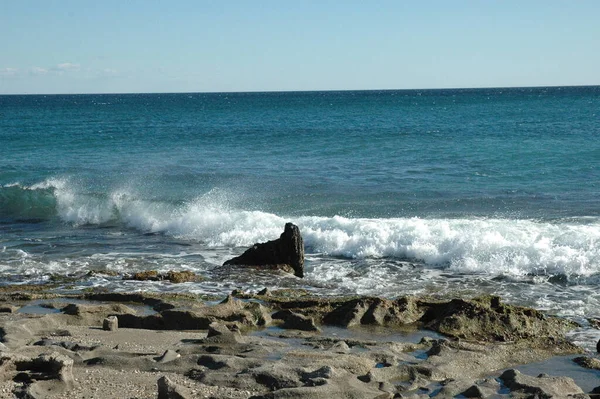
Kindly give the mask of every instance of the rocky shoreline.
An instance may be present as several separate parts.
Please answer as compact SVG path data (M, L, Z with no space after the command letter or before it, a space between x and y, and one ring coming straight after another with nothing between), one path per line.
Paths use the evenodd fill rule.
M315 296L304 290L262 290L258 292L233 291L225 298L204 298L188 294L128 293L97 291L74 294L57 294L50 285L29 286L11 285L0 287L0 398L63 399L77 398L180 399L197 398L266 399L289 398L310 399L387 398L600 398L599 360L565 338L578 324L529 308L505 304L498 296L444 299L403 295L394 299L362 296L344 297ZM256 245L222 265L226 272L261 270L291 273L300 278L304 275L304 246L298 227L288 222L280 238ZM518 371L518 366L540 364L561 356L572 356L565 361L594 375L584 391L571 377L536 372L532 375ZM147 270L122 278L136 280L167 281L174 284L203 278L187 271L161 273Z
M583 372L597 367L597 359L568 341L564 335L577 324L532 309L504 304L500 298L492 296L446 300L405 296L393 300L374 297L315 297L304 291L265 289L256 293L235 291L217 301L182 295L94 292L63 296L40 289L36 293L14 286L1 292L0 335L0 397L37 398L232 398L449 398L453 397L592 398L600 397L593 389L583 389L570 377L523 373L515 369L520 365L544 361L559 356L572 355Z

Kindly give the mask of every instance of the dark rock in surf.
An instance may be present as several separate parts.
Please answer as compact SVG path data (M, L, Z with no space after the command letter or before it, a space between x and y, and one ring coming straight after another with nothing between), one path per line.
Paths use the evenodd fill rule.
M298 227L291 223L286 223L284 230L279 239L255 244L241 255L225 262L224 265L235 265L252 266L268 268L273 268L286 271L302 278L304 275L304 247L303 240Z

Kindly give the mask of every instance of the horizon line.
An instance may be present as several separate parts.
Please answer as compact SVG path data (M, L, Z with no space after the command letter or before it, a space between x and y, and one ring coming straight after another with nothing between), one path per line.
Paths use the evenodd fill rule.
M238 91L190 91L138 92L101 92L77 93L0 93L0 96L48 96L71 95L75 96L82 95L137 95L160 94L238 94L285 93L308 93L331 92L360 92L393 91L433 91L456 90L486 90L493 89L532 89L555 88L571 88L600 87L600 84L584 84L580 85L550 85L528 86L492 86L470 87L423 88L401 89L327 89L301 90L260 90Z

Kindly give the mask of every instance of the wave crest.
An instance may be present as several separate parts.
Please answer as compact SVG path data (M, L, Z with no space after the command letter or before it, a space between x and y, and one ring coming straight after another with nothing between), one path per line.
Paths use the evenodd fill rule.
M228 193L215 189L189 202L178 203L140 198L130 189L118 189L107 195L95 195L77 190L76 186L67 180L50 179L30 187L14 184L0 187L0 207L4 217L58 217L61 221L77 225L113 222L144 232L155 232L201 243L210 247L224 247L247 246L278 237L286 221L292 221L300 227L309 253L348 258L393 258L419 261L431 266L451 269L460 272L516 275L535 274L556 274L589 276L600 272L600 221L589 217L584 223L570 222L543 222L531 220L503 219L467 219L387 218L380 219L304 216L289 218L266 212L235 209L227 200Z

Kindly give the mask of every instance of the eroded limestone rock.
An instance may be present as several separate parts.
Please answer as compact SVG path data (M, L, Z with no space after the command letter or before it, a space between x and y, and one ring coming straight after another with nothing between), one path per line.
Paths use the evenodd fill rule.
M179 386L173 382L167 377L163 376L157 381L158 391L158 399L191 399L192 397L190 393L184 388Z
M537 377L533 377L522 373L514 369L507 370L499 377L510 390L514 393L523 393L533 395L538 398L566 398L573 395L584 394L580 387L576 385L572 378L566 377L553 377L541 375Z

